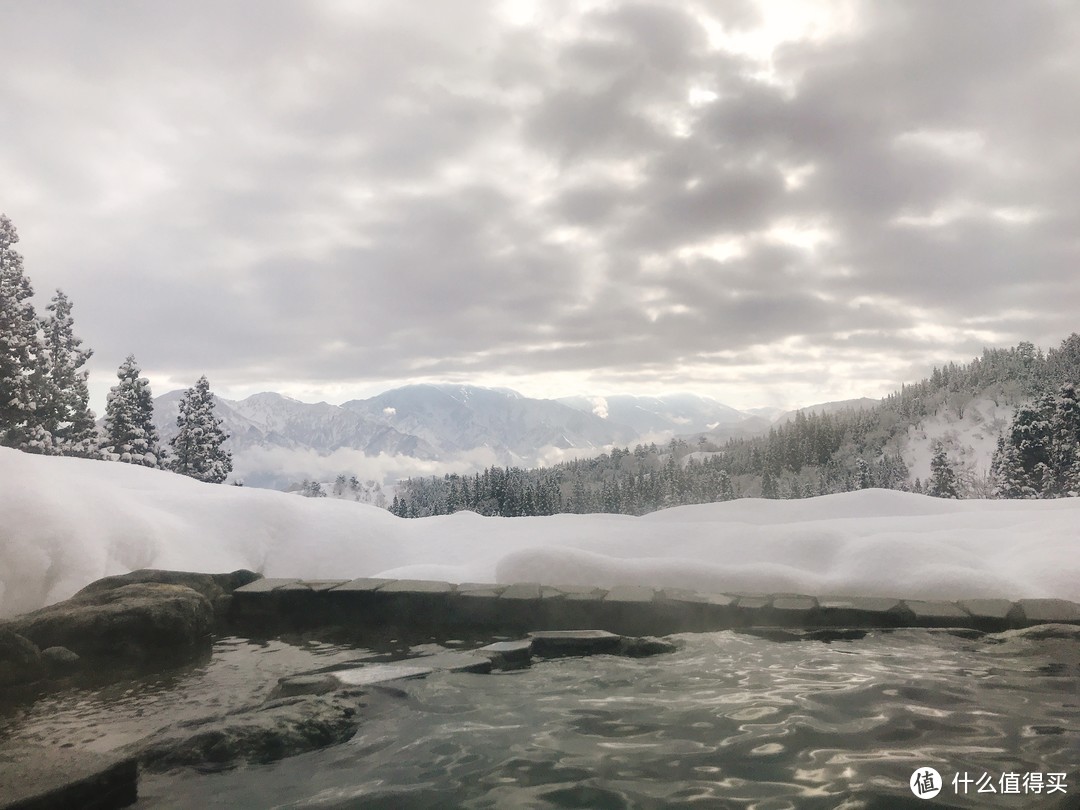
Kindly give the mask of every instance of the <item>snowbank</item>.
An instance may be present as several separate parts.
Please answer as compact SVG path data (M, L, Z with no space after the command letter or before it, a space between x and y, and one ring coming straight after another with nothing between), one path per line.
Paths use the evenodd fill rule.
M931 598L998 597L1057 597L1080 601L1080 499L1038 502L948 501L877 489L798 501L746 500L670 509L639 518L615 515L485 518L469 513L416 520L400 519L375 507L332 499L306 499L274 491L203 484L174 474L122 464L33 456L0 447L0 615L26 611L67 597L92 580L142 567L221 572L247 567L273 577L336 578L383 575L455 581L534 581L605 586L636 583L714 591L768 591Z

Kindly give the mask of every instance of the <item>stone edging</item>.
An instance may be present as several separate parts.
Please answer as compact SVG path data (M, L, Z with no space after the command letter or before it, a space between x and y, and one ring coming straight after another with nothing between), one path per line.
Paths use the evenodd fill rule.
M264 632L335 626L407 632L525 632L539 630L596 629L627 635L659 635L752 627L829 628L961 627L992 633L1047 623L1080 624L1080 604L1060 599L975 599L952 601L786 594L706 594L688 590L639 586L618 586L608 589L571 585L465 583L458 585L436 581L362 578L350 580L318 581L268 578L259 580L234 590L230 617L238 627Z

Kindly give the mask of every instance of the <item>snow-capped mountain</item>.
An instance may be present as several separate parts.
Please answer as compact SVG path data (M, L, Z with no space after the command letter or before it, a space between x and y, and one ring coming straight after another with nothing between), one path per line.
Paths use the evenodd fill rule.
M413 436L435 448L441 456L487 447L504 463L531 463L545 448L595 450L610 444L631 441L635 435L634 429L570 407L557 401L526 398L511 390L464 385L441 385L421 384L397 388L366 400L355 400L344 403L342 408L352 413L383 422L401 433Z
M616 395L604 397L571 397L559 399L559 402L581 411L597 415L612 423L629 426L638 436L667 433L694 433L712 430L720 426L734 425L746 420L748 415L713 399L689 394L673 394L655 397L626 395Z

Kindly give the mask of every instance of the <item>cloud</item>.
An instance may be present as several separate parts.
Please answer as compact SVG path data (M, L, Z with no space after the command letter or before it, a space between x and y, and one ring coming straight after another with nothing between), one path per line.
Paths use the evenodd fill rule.
M206 372L224 392L270 380L333 390L416 376L475 379L534 390L569 373L614 390L694 387L747 405L790 397L807 372L823 383L814 401L889 391L891 370L966 358L984 342L1053 344L1077 328L1076 244L1080 59L1074 50L1080 19L1066 3L964 4L824 3L805 7L803 27L783 27L760 5L621 0L603 5L545 3L511 14L496 3L276 3L119 3L106 14L44 0L7 13L5 57L16 69L0 72L0 121L6 136L0 178L30 274L43 300L58 285L73 297L78 332L95 351L91 375L108 381L124 356L134 351L153 378L192 379ZM730 356L768 357L767 373L733 373ZM794 344L811 348L789 360Z

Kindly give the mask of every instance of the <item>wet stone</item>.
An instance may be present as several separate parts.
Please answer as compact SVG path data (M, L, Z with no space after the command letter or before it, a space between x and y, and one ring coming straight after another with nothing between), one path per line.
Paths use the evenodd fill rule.
M604 601L608 603L652 603L655 599L656 595L656 591L652 588L641 586L616 586L608 591Z
M966 627L973 623L972 617L955 603L935 600L905 600L905 606L914 616L916 626L928 626L932 627L953 626Z
M233 594L247 594L268 593L285 586L300 582L299 578L264 578L255 581L236 589Z
M314 590L306 583L301 581L297 581L282 585L274 589L274 593L291 592L311 592Z
M318 592L325 592L346 584L347 580L315 580L311 581L306 581L303 583L313 591Z
M363 592L369 592L376 591L384 586L394 582L394 580L381 578L356 578L330 589L334 593Z
M417 664L439 671L477 673L489 673L493 667L491 659L487 656L475 653L463 652L438 654L410 660Z
M494 667L500 669L514 669L528 666L531 661L532 651L532 641L528 639L524 640L496 642L481 648L475 652L489 657Z
M515 583L508 586L503 592L500 598L504 600L540 600L540 585L537 583Z
M347 687L360 687L374 685L394 681L425 677L433 673L436 669L424 665L401 662L403 663L371 664L363 667L341 670L330 673L338 683L338 688Z
M542 593L543 598L548 598L546 591L555 591L551 596L555 596L597 598L602 598L607 592L595 586L557 584L552 586L545 586Z
M1080 623L1080 605L1066 600L1054 599L1021 599L1017 603L1028 623L1062 623L1067 624Z
M475 597L498 597L506 590L507 586L490 583L464 583L457 586L457 591L460 596L472 598Z
M740 609L748 609L755 610L767 608L771 602L771 597L765 596L739 596L736 606Z
M299 675L280 678L277 687L272 694L276 697L288 697L307 694L314 695L319 695L340 689L340 682L331 674L315 674L313 675Z
M17 750L0 748L0 810L43 810L47 808L94 808L98 810L126 807L137 801L137 762L134 756L83 751L76 748L59 748L31 746L20 746Z
M412 593L433 594L452 593L455 589L453 585L447 582L420 580L395 580L379 588L380 593Z
M532 641L532 650L534 654L543 657L553 657L613 653L617 653L623 640L621 636L603 630L567 630L565 631L535 631L528 634Z
M772 609L778 611L804 612L812 610L817 607L817 600L811 597L801 596L782 596L773 598L772 605Z

